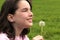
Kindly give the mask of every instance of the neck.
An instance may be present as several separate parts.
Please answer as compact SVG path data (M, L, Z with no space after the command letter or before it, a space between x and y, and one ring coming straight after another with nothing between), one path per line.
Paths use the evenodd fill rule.
M20 35L23 30L24 29L16 28L15 31L15 36L20 36Z
M14 25L15 32L15 36L20 36L20 35L24 28L20 27L21 26Z

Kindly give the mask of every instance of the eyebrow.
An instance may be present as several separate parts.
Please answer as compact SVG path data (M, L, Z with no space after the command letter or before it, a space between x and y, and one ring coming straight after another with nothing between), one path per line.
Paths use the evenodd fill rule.
M22 8L22 10L25 9L29 9L27 8Z

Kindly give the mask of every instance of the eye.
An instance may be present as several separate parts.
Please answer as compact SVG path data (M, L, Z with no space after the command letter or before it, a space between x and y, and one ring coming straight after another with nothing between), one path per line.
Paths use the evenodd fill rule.
M29 10L27 8L23 8L22 11L23 12L27 12Z

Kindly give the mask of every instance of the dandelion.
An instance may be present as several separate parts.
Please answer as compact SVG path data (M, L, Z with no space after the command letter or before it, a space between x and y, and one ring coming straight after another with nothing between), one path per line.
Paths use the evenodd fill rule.
M39 23L39 25L41 28L41 35L43 35L43 27L45 26L45 22L41 20Z
M44 21L40 21L39 24L39 26L44 27L45 26L45 22Z

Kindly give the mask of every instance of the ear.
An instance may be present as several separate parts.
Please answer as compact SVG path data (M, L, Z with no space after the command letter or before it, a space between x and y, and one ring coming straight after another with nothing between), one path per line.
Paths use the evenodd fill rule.
M13 14L8 14L7 18L9 22L14 22L14 18Z

